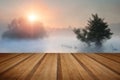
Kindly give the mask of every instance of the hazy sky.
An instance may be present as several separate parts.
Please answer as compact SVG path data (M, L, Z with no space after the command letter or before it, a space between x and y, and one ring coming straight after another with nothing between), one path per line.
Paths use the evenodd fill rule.
M41 22L43 22L46 26L55 27L68 27L69 25L77 27L78 26L85 26L87 21L93 12L94 13L98 13L99 16L105 18L106 21L110 23L108 24L116 23L120 23L120 0L0 0L0 22L2 23L6 23L8 24L13 18L17 18L25 15L25 14L30 12L30 10L31 10L36 13L40 13L39 14L41 18Z

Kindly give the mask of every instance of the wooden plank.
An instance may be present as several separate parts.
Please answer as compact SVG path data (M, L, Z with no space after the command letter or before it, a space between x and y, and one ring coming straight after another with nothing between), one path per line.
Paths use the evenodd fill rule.
M118 63L112 60L99 55L95 54L90 54L92 55L88 54L87 53L88 56L99 62L103 65L112 70L119 74L120 74L120 63Z
M7 79L12 80L27 80L24 78L26 78L29 73L30 73L33 68L45 54L35 54L33 55L21 63L15 66L15 67L3 74L1 80L9 80ZM11 76L12 73L12 78Z
M21 54L5 54L7 53L3 54L4 53L0 54L0 63L8 60Z
M98 54L109 55L120 57L120 53L95 53Z
M81 62L91 71L92 71L92 74L93 72L95 76L99 78L97 79L104 80L119 80L120 78L120 76L106 67L103 65L97 62L84 54L74 54L75 57ZM94 57L96 57L95 55ZM91 53L91 55L92 55L92 54ZM104 64L104 61L103 62Z
M76 60L71 54L62 54L60 55L61 61L62 75L62 79L60 80L93 80L95 79L91 77L88 73Z
M107 58L117 62L120 63L120 57L116 56L113 55L115 54L97 54Z
M33 75L39 66L46 56L48 54L45 54L34 67L31 71L26 77L25 80L30 80Z
M62 80L62 70L61 65L61 61L60 54L61 56L60 52L57 56L57 79L55 80Z
M112 55L115 56L120 57L120 53L107 53ZM102 54L104 54L103 52Z
M34 54L23 54L21 55L20 55L11 59L0 64L0 75L3 74L3 73L11 68L24 60L30 56Z
M57 54L47 54L43 61L42 61L40 65L32 77L31 80L56 80L57 78Z
M119 54L81 54L54 54L50 53L52 54L4 54L0 54L0 60L3 62L0 62L0 80L120 80L120 64L119 60L120 60Z

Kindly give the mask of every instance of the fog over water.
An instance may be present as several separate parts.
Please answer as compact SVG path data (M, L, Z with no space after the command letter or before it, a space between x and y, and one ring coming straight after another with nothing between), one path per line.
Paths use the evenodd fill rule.
M23 53L21 52L25 53L34 52L32 53L39 52L44 52L53 53L51 52L58 53L69 53L73 52L75 53L79 52L83 53L90 52L90 53L95 52L119 52L120 54L120 0L0 0L0 53L5 53L9 52L14 53L12 52ZM89 21L87 21L91 18L92 19L91 13L92 14L98 14L99 17L105 20L108 24L110 28L113 33L112 38L103 43L103 45L101 48L95 47L93 44L90 48L84 43L77 39L76 36L72 30L74 28L83 28L88 25ZM68 25L70 25L69 27L68 29Z
M57 29L59 30L55 30L48 32L48 36L42 39L25 39L21 40L15 39L4 39L0 38L0 52L5 52L3 53L10 52L19 52L17 53L26 52L24 53L31 52L45 52L52 53L50 52L60 53L69 52L67 53L74 52L85 52L83 53L88 52L120 52L120 36L114 34L111 39L106 41L105 43L104 41L103 47L98 49L94 46L89 47L84 43L78 40L77 40L76 36L71 29L65 29L61 30Z

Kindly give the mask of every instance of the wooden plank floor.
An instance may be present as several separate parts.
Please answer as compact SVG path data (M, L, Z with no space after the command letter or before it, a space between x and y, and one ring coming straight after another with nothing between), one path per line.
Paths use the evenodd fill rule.
M52 54L0 54L0 80L120 80L120 54L94 54L96 53L90 54L54 54L50 53Z

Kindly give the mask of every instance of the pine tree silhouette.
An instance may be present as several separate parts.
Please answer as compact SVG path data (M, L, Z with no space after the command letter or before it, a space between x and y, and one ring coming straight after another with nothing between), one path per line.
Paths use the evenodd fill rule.
M91 43L95 43L96 46L102 46L102 44L105 40L110 39L112 34L113 34L108 26L107 22L104 22L104 19L103 19L97 16L99 15L95 14L92 14L92 19L91 17L88 21L88 24L84 29L76 28L73 30L75 34L76 34L78 39L81 40L81 41L86 43L90 46Z

